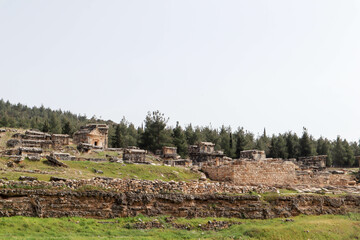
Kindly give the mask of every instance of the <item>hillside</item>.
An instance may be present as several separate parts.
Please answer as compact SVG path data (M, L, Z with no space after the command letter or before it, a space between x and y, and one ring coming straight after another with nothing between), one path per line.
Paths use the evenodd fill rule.
M172 146L177 147L177 151L180 156L184 158L188 156L188 147L201 141L214 143L216 150L222 150L226 156L233 158L239 158L240 151L254 149L264 150L269 157L289 159L304 156L327 155L327 166L342 167L358 167L359 162L355 161L355 156L360 155L360 147L359 142L350 142L338 136L337 139L332 140L321 137L316 139L305 128L301 137L291 131L277 135L267 136L265 128L262 136L257 136L239 126L235 131L229 127L223 126L219 129L208 126L193 126L190 124L183 128L178 121L175 127L168 125L168 118L163 114L158 111L150 112L146 115L143 127L137 127L133 124L124 118L118 123L108 120L107 121L74 114L68 111L57 110L53 110L43 107L29 107L19 103L14 105L8 101L0 100L0 128L37 129L44 132L69 134L70 136L81 127L89 123L106 123L109 127L109 138L108 136L109 147L124 148L130 146L136 146L149 151L154 152L164 146Z

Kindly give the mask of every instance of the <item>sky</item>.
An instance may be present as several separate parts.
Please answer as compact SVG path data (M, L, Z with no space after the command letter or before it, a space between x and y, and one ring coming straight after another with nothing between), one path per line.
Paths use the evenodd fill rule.
M258 1L202 0L151 0L113 0L53 0L0 0L0 98L30 106L42 106L64 110L119 122L124 117L137 126L141 125L148 111L158 110L170 118L169 125L174 125L178 120L183 127L189 124L201 126L210 125L215 128L225 125L235 130L239 127L260 135L265 127L268 135L291 131L301 134L305 126L314 137L323 136L334 140L338 134L352 141L360 140L360 1L306 0L299 1L285 0Z

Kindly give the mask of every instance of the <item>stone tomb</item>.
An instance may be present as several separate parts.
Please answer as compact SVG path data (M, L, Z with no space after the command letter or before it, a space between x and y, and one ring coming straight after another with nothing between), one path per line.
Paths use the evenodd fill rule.
M81 127L80 130L74 133L73 140L74 143L77 144L83 143L92 145L96 147L99 147L104 149L108 147L108 126L105 124L89 124Z
M138 149L125 149L123 153L123 159L125 163L147 163L146 160L146 150Z

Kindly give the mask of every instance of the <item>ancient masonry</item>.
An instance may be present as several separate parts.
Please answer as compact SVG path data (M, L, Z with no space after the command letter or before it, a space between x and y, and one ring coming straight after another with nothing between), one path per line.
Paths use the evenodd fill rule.
M288 184L301 185L305 184L315 186L326 186L330 185L339 186L351 186L356 185L355 175L345 174L341 171L330 172L325 170L325 166L326 156L318 156L302 158L295 162L287 160L279 159L266 158L263 151L252 150L243 152L239 155L246 157L230 161L212 161L202 164L201 170L211 179L217 181L227 181L239 185L260 185L258 184L273 186Z
M147 151L145 150L140 149L136 147L134 147L130 148L124 149L123 154L123 161L126 163L147 163L146 159L146 155Z
M17 133L13 135L12 139L11 139L7 142L7 146L10 147L16 147L20 146L24 147L28 147L51 148L57 148L65 145L69 145L69 135L63 134L49 134L38 131L33 130L29 130L24 133L26 134Z
M162 149L161 153L161 157L166 160L174 159L178 159L180 157L177 153L177 149L176 147L172 147L164 146Z
M79 131L75 132L73 138L73 142L76 144L88 144L92 146L104 149L108 148L108 126L105 124L88 124L88 125L81 127Z
M210 142L201 142L198 144L189 146L189 156L192 161L194 165L203 165L201 164L205 162L216 161L221 161L224 157L224 153L220 151L215 151L215 144Z
M24 134L20 133L15 133L10 140L7 141L7 147L11 149L4 151L3 155L12 159L17 162L21 160L26 157L30 160L40 160L43 149L59 149L66 145L69 145L69 135L61 134L49 134L34 130L27 130Z

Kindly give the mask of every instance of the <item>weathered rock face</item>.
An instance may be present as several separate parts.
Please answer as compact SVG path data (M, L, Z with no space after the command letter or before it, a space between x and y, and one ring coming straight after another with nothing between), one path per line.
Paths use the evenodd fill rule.
M0 191L0 216L15 216L58 217L73 216L97 218L110 218L131 216L135 216L141 214L149 216L164 215L169 215L177 217L230 217L260 219L295 216L301 214L344 214L348 212L360 212L360 196L356 196L352 195L337 197L310 195L285 196L281 197L270 198L265 201L257 195L243 195L233 196L216 194L202 195L174 194L176 193L162 194L126 193L120 193L96 191L81 192L77 191L31 190L17 189L4 189Z

